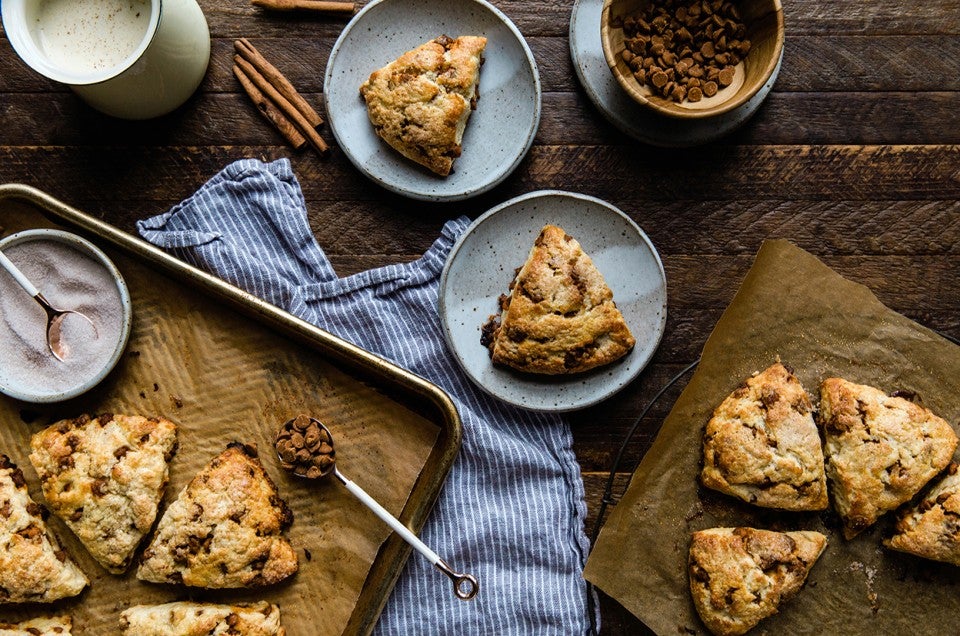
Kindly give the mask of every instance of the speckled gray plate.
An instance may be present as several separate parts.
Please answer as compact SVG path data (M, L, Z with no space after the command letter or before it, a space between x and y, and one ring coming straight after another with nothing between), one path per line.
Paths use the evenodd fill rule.
M487 392L507 403L537 411L566 411L592 406L620 390L635 378L648 363L660 342L666 322L666 279L658 254L646 235L626 214L608 203L586 195L557 191L539 191L517 197L493 208L478 218L455 244L441 276L439 302L440 315L447 344L469 377ZM496 312L499 294L506 293L517 267L523 265L537 236L546 224L558 225L579 241L605 278L638 344L620 361L585 373L561 377L519 373L492 365L487 349L480 344L481 326Z
M329 124L339 146L361 172L387 189L416 199L438 201L462 200L489 190L508 176L528 152L538 128L541 109L541 89L538 70L532 54L518 29L504 14L484 0L376 0L366 5L346 26L332 49L326 69L324 93ZM376 136L368 117L358 89L371 73L406 52L443 34L450 36L481 35L488 39L480 76L480 99L463 135L463 155L454 162L454 172L444 179L399 154Z
M577 0L572 11L569 33L569 42L572 62L580 82L592 102L608 120L621 131L639 141L661 147L688 147L713 141L734 131L746 122L757 110L770 91L778 75L782 61L782 55L770 78L753 97L738 108L718 116L699 120L681 120L658 115L632 100L615 79L605 59L601 41L600 28L603 0Z

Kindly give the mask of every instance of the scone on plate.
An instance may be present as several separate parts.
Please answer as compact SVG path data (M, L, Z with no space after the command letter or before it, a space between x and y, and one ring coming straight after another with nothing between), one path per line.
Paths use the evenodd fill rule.
M828 544L824 534L813 531L780 532L741 527L737 528L713 528L694 532L689 550L688 563L689 585L695 607L704 624L717 636L732 636L744 634L764 619L777 613L781 604L798 593L802 588L809 572Z
M828 378L821 383L819 418L825 437L826 472L835 508L842 520L844 538L851 539L875 523L880 516L908 501L949 464L958 443L957 436L949 424L926 408L901 397L889 396L875 387L857 384L840 378Z
M293 521L292 513L265 472L253 446L232 443L193 478L164 513L151 542L144 552L137 573L138 579L160 583L175 583L204 588L228 588L257 587L278 583L295 573L299 567L296 552L283 534Z
M824 457L810 399L798 379L779 361L763 371L749 378L717 407L707 425L703 440L704 464L700 480L706 486L758 506L797 511L823 510L829 506L824 470Z
M65 616L41 617L27 620L17 623L0 622L0 636L71 636L72 624L72 617L64 615Z
M945 476L934 484L918 504L899 512L894 534L884 540L884 544L889 548L933 560L940 561L960 566L960 471L955 463L951 463Z
M43 617L26 620L18 623L12 623L0 622L0 636L71 636L72 624L72 617L66 616Z
M30 497L22 471L5 455L0 455L0 603L44 603L78 595L89 582L84 574L68 557L44 521L45 510Z
M493 316L482 330L481 344L488 346L493 364L508 366L523 372L553 375L578 373L614 362L628 354L635 345L635 340L613 298L613 294L602 275L577 241L558 226L548 224L542 230L510 286L510 293L500 297L500 316Z
M403 155L442 176L449 176L455 159L461 155L461 142L466 125L479 97L479 74L487 39L479 36L463 36L453 39L444 35L405 53L379 70L373 72L360 88L360 92L367 105L368 116L378 136Z
M58 422L32 437L30 459L40 478L43 494L52 511L74 532L94 558L110 572L120 575L127 570L142 539L153 525L168 479L168 465L176 449L176 424L164 418L148 418L137 415L104 414L93 417L85 416Z
M285 636L285 631L280 622L280 611L278 606L264 601L246 604L230 605L181 601L152 606L146 605L133 606L121 613L120 626L123 636L206 636L212 634L237 634L245 636Z

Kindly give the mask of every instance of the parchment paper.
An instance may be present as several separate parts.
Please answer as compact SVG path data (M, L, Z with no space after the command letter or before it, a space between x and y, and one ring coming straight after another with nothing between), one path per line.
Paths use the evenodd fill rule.
M440 427L335 367L318 353L263 326L132 259L99 245L114 261L130 288L135 323L127 350L113 373L91 392L72 401L49 407L30 406L0 395L0 449L23 469L32 498L43 504L38 478L28 458L30 436L58 418L104 412L163 415L179 425L179 448L170 466L170 479L160 514L197 472L234 440L257 444L263 466L294 513L294 523L286 533L299 555L300 572L280 585L256 590L205 591L181 586L144 583L135 578L135 566L124 576L112 576L96 563L63 523L51 516L47 521L92 583L79 597L48 606L0 607L0 621L20 620L57 611L72 614L76 635L118 634L119 613L131 605L190 599L229 603L262 599L280 605L282 622L290 636L342 634L370 569L390 529L334 479L312 483L289 475L280 467L272 447L273 436L284 421L304 411L324 421L334 436L338 467L395 515L400 514L438 436ZM23 228L52 225L29 206L4 201L0 206L0 224L4 235Z
M705 346L699 367L662 426L661 432L635 472L627 491L608 519L589 558L584 577L619 602L659 634L707 633L690 600L686 563L691 532L716 526L750 526L777 530L810 529L826 533L829 543L799 595L782 606L779 614L760 623L754 632L774 634L960 634L960 569L883 549L881 539L891 526L892 515L886 515L873 528L850 541L843 540L835 513L793 513L759 509L699 486L703 430L714 408L746 377L769 366L778 356L794 368L805 388L815 399L821 379L835 375L888 390L907 389L918 392L924 404L956 427L960 414L960 349L938 335L883 306L867 288L844 279L807 252L780 240L765 242L738 293L721 318Z

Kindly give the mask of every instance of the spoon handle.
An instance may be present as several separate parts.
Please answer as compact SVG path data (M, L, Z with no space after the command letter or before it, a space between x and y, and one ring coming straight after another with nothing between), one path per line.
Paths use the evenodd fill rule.
M33 285L13 262L0 250L0 266L10 273L15 280L30 296L35 297L39 294L38 289Z
M435 552L425 544L411 531L354 482L348 479L335 467L334 474L341 483L355 496L403 538L453 581L455 595L462 600L472 599L477 593L479 589L479 584L474 576L456 572Z

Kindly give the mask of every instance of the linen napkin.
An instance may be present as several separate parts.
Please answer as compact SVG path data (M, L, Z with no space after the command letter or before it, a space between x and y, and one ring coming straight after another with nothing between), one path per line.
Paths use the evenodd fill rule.
M480 583L479 596L468 603L453 598L450 581L414 551L381 615L375 634L592 634L590 594L594 594L581 576L590 544L583 529L586 512L584 490L568 424L559 416L534 413L511 407L481 392L463 373L445 346L437 307L440 272L453 245L470 224L466 216L446 223L433 245L415 262L391 265L339 278L309 229L304 198L287 159L268 163L246 158L229 165L190 197L164 214L138 222L138 230L145 240L314 324L430 380L448 392L463 421L463 443L433 511L421 533L422 540L456 568L476 575Z

